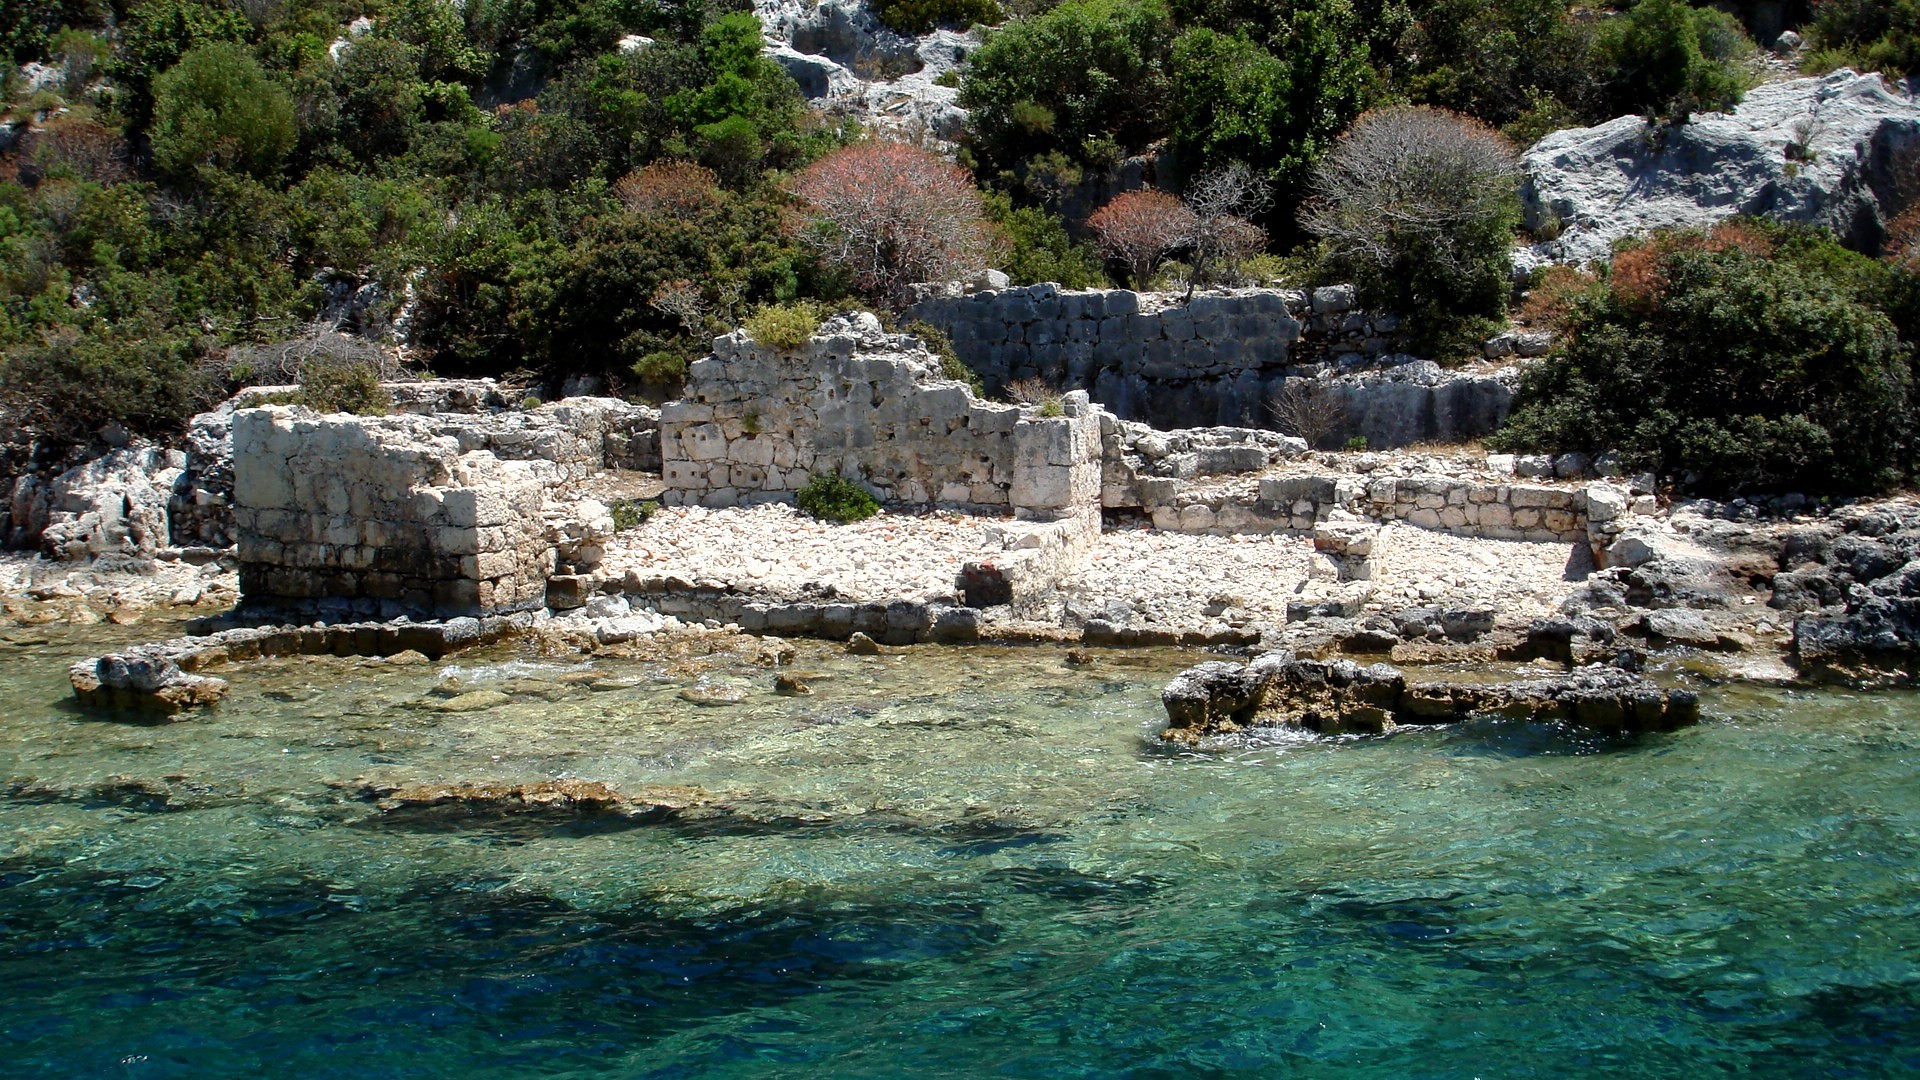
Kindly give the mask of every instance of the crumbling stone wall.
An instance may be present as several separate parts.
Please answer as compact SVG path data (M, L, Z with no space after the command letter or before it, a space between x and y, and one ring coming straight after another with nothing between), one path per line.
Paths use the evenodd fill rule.
M923 300L906 313L946 331L960 356L996 394L1009 382L1036 377L1057 386L1084 389L1118 416L1164 429L1209 426L1273 426L1269 408L1289 379L1317 373L1342 406L1343 418L1328 435L1339 443L1358 435L1379 449L1422 441L1462 441L1487 434L1503 420L1511 401L1511 381L1481 373L1448 373L1404 355L1405 341L1400 317L1356 310L1352 286L1333 286L1312 291L1255 289L1194 295L1106 290L1066 291L1044 284Z
M525 462L504 462L487 452L463 452L456 438L436 433L432 419L410 416L376 418L309 414L284 405L238 411L233 424L235 511L243 604L251 608L345 614L460 616L492 614L540 607L555 560L542 513L543 479Z
M912 337L886 334L873 316L864 313L833 318L806 344L795 350L766 349L739 331L716 340L713 355L692 365L683 399L661 408L662 475L668 503L725 506L790 498L816 474L836 473L864 482L885 502L930 505L1048 518L1098 503L1101 476L1099 421L1085 394L1069 395L1058 417L1041 417L1035 409L980 401L961 383L941 377L937 361Z

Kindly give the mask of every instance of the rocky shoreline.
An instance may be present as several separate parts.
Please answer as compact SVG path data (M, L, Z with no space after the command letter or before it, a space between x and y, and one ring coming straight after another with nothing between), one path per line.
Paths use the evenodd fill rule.
M1566 692L1614 702L1560 709L1558 691L1460 692L1458 708L1373 702L1380 715L1288 721L1344 730L1519 708L1608 727L1671 727L1668 711L1643 716L1647 687L1581 666L1604 662L1623 672L1669 652L1721 677L1906 685L1920 666L1920 502L1902 497L1837 506L1793 495L1764 502L1674 502L1648 477L1619 476L1606 460L1485 454L1472 447L1324 454L1272 432L1228 427L1159 431L1118 419L1078 392L1047 408L986 403L949 378L922 344L858 313L829 319L803 348L771 351L735 332L695 367L686 398L657 410L599 397L524 407L489 383L433 382L397 386L398 416L357 417L237 400L197 420L189 454L123 447L47 481L29 474L15 483L10 520L34 533L46 556L0 559L0 617L18 624L189 618L188 636L77 663L70 678L82 703L178 713L219 700L223 679L257 656L292 655L433 656L522 634L590 653L664 635L720 632L839 640L858 650L981 642L1051 642L1090 647L1196 646L1262 658L1257 664L1541 661L1575 670ZM824 472L859 479L888 503L870 520L833 525L796 511L793 492ZM1210 705L1174 729L1199 735L1238 721Z

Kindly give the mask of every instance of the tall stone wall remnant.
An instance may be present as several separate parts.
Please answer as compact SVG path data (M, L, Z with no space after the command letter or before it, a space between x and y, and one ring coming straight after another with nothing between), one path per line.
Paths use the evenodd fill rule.
M948 333L958 354L995 393L1014 381L1037 378L1059 387L1084 389L1116 415L1164 429L1217 426L1272 427L1272 407L1289 381L1308 376L1340 402L1341 417L1327 435L1336 442L1362 436L1376 449L1424 441L1461 441L1489 434L1504 418L1511 402L1511 379L1483 372L1443 372L1435 364L1408 356L1400 317L1358 310L1352 285L1311 290L1241 289L1194 295L1107 290L1071 291L1040 285L925 298L906 313Z
M431 418L403 415L378 418L313 414L283 405L236 412L233 425L235 512L243 605L254 609L334 615L455 616L496 614L541 607L555 557L542 512L543 480L530 462L504 462L484 451L462 452L458 438L436 432Z
M888 502L1048 517L1098 503L1101 479L1099 422L1085 394L1069 395L1057 417L1041 417L1036 409L981 401L961 382L941 377L938 361L913 337L886 334L874 316L862 313L829 319L809 342L793 351L762 347L738 330L715 341L713 355L692 365L683 398L661 408L662 475L668 503L721 506L789 499L816 475L835 474L859 480Z

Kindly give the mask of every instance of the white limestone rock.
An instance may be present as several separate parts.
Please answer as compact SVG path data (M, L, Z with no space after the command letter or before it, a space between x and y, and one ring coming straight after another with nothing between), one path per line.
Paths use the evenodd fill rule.
M1607 257L1615 240L1660 228L1703 226L1735 215L1762 215L1782 221L1824 225L1849 242L1870 250L1882 240L1885 222L1899 212L1895 167L1920 145L1920 101L1889 88L1879 75L1842 70L1822 76L1754 87L1732 113L1698 113L1688 123L1653 132L1641 117L1622 117L1597 126L1553 132L1526 152L1525 223L1537 233L1559 224L1558 238L1515 253L1518 269L1554 262L1577 264Z

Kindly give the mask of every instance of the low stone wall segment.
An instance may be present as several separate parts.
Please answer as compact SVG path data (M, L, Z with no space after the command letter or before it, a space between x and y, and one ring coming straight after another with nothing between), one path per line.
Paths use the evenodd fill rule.
M716 340L714 354L692 365L684 397L661 408L662 473L668 504L722 506L790 498L816 475L836 474L862 481L885 502L1046 516L1097 502L1100 484L1099 423L1084 394L1064 403L1060 416L1042 418L1035 409L978 400L963 383L940 377L937 360L911 337L886 334L873 316L864 313L831 319L812 340L796 350L766 349L739 331Z

